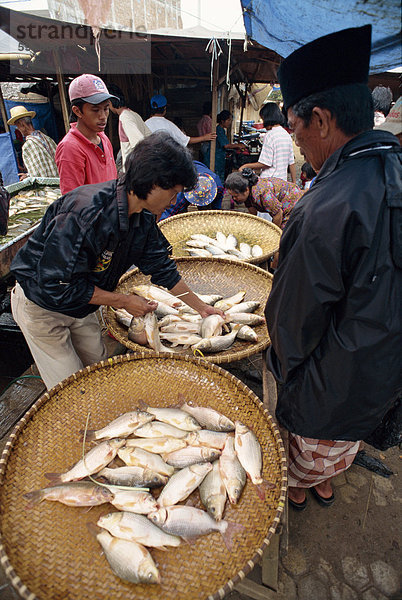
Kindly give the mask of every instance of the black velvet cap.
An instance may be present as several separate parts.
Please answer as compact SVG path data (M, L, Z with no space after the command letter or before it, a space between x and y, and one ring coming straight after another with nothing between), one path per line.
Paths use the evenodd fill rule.
M371 43L371 25L366 25L362 27L345 29L316 39L293 52L282 63L278 71L278 77L284 102L284 109L286 110L303 98L315 93L323 91L339 85L344 85L352 83L368 83L368 78Z

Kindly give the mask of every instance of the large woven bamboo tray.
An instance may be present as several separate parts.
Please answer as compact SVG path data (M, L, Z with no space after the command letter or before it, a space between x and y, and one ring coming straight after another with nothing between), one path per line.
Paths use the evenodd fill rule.
M260 307L254 313L264 315L265 305L272 286L272 274L256 266L241 262L231 262L224 259L187 257L175 259L178 269L184 280L193 291L204 294L213 294L218 293L228 298L241 290L247 290L245 300L260 300ZM243 359L262 351L269 345L270 341L266 325L265 323L254 328L260 340L255 343L236 340L228 350L219 353L205 354L204 359L219 364L227 363ZM132 350L142 352L153 351L128 340L127 329L117 322L113 309L103 306L102 313L105 323L112 335L121 343ZM120 293L130 293L134 286L150 282L150 277L143 275L137 268L122 276L116 289ZM193 354L193 349L181 350L176 346L177 354Z
M260 245L263 250L262 256L250 259L246 262L257 264L264 262L278 250L282 230L272 223L260 217L245 213L233 211L210 210L212 211L194 211L169 217L158 224L162 232L172 245L174 257L184 257L189 256L185 242L190 239L190 235L202 233L214 238L218 230L227 235L232 232L237 238L239 243L246 242L252 246L256 244Z
M286 459L278 428L255 394L239 380L224 370L203 360L190 357L173 357L167 353L158 355L127 354L88 367L66 379L40 398L16 425L7 442L0 461L0 562L21 597L30 600L216 600L223 597L256 565L274 533L283 511L286 488ZM100 516L116 509L108 504L87 509L69 507L59 503L46 501L28 510L22 494L48 485L43 473L63 471L81 458L82 450L78 432L85 427L87 416L90 412L89 428L99 428L126 411L130 411L144 400L155 406L169 406L177 404L179 391L193 405L209 406L253 428L263 448L263 478L274 485L267 492L264 500L260 499L253 484L247 482L238 505L234 507L227 503L224 519L244 525L244 531L236 533L232 552L228 551L218 532L198 538L193 544L184 544L164 552L150 549L161 575L161 586L126 583L114 575L98 543L87 530L87 521L96 522ZM194 506L202 507L196 490L190 498Z

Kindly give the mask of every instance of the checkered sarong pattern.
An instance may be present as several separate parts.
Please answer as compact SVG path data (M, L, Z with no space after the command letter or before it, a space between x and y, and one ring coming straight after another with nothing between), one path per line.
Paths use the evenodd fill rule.
M294 487L308 488L318 485L326 480L339 474L347 469L352 463L359 449L360 441L353 442L345 441L321 440L303 437L289 432L289 457L288 480L289 486Z

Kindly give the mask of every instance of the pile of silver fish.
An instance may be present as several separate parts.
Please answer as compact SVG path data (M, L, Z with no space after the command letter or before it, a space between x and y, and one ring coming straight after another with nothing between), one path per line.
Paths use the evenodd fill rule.
M156 286L146 284L133 287L131 292L159 303L156 310L141 317L134 317L123 309L116 310L115 315L118 322L128 328L128 339L140 345L146 345L158 352L175 352L177 346L187 349L204 353L214 353L228 350L236 339L252 342L258 342L258 336L252 328L265 322L264 317L253 313L261 304L257 301L244 301L247 291L241 291L230 297L224 298L220 295L197 294L204 302L222 310L225 314L225 318L217 314L210 315L204 319L194 310L177 297L165 290Z
M186 249L191 256L204 257L214 256L218 258L224 258L236 261L248 261L253 258L259 257L263 255L263 249L257 244L252 246L245 242L239 243L235 235L231 234L227 235L219 231L217 231L215 238L202 234L193 234L185 243L187 247Z
M0 245L2 245L28 230L38 222L43 216L48 206L61 196L60 188L46 186L40 189L23 191L13 196L10 200L8 227L8 233L4 236L0 236Z
M211 532L219 532L230 551L236 534L244 531L244 525L223 520L226 500L233 504L238 503L248 476L253 484L260 486L264 483L262 477L262 449L254 432L239 421L235 422L212 408L196 406L181 400L178 407L167 408L144 405L120 416L99 429L81 432L84 440L96 443L70 470L60 474L46 473L45 477L52 482L52 486L24 494L31 508L44 500L55 501L74 507L92 506L110 503L117 511L106 513L96 523L89 523L89 529L99 542L114 573L124 580L134 583L161 583L160 575L148 547L166 549ZM198 488L204 511L189 504L181 504Z

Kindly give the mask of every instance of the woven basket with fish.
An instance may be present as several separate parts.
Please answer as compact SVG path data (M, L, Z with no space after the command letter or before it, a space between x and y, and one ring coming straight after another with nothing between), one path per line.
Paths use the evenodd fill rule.
M233 263L224 259L212 258L200 258L190 257L175 259L178 269L184 280L193 291L200 294L219 294L224 297L229 297L236 294L242 290L247 292L244 299L259 302L259 306L255 311L256 315L263 316L266 302L271 289L273 275L258 267L245 262ZM225 350L210 354L203 354L206 360L219 364L240 360L256 354L265 349L270 343L268 332L265 322L252 327L258 337L258 341L244 341L236 338L231 346ZM139 352L153 351L128 339L128 329L118 322L115 311L110 307L102 307L102 315L108 330L114 338L131 350ZM137 268L123 275L115 291L122 293L132 293L135 286L150 283L150 277L143 275ZM176 353L194 355L193 348L183 349L179 346L174 349Z
M233 235L236 239L238 248L243 242L252 248L255 244L261 248L260 255L247 258L247 262L257 264L265 262L278 250L281 234L281 229L272 223L264 219L250 214L233 211L215 211L211 210L186 213L167 218L159 223L159 227L172 246L174 257L188 257L190 248L186 243L190 240L192 235L203 234L215 239L218 231L226 236Z
M5 572L22 598L33 600L79 600L90 597L99 600L155 600L190 600L223 598L257 563L275 531L283 511L286 488L286 461L282 441L276 425L256 395L239 380L224 370L203 360L185 356L132 354L120 356L86 368L70 377L42 396L16 425L5 446L0 465L0 500L2 508L0 519L0 559ZM135 410L144 403L161 408L176 406L180 395L192 406L214 409L233 421L240 421L253 431L262 448L262 477L267 484L264 498L258 492L257 487L248 479L236 506L226 502L223 518L236 526L231 550L226 546L220 533L211 533L163 551L152 547L151 552L160 575L161 584L136 584L123 581L113 573L96 539L91 534L87 525L117 509L108 503L94 506L90 510L55 502L42 502L29 508L26 493L46 487L45 473L62 472L82 458L83 450L79 432L88 424L91 429L100 429L124 413ZM197 488L189 497L189 505L202 510L200 495Z

